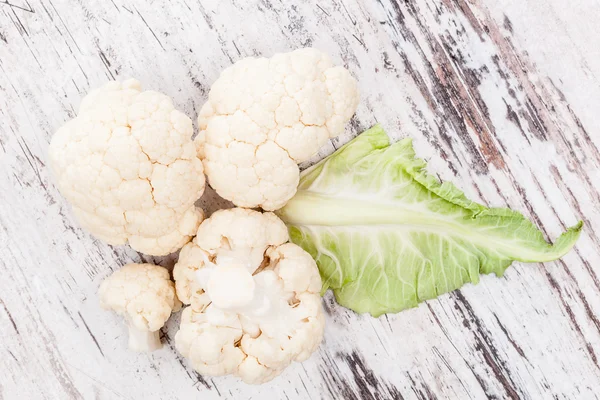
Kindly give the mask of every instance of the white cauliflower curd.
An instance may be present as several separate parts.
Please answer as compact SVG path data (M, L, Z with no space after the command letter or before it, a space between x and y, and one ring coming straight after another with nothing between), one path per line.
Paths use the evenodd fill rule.
M71 203L74 213L83 227L99 238L113 245L129 243L135 250L152 255L165 255L177 250L190 240L203 218L202 212L193 205L204 191L205 183L202 163L198 157L192 139L193 130L190 118L174 108L172 101L168 96L154 91L141 91L141 84L134 79L121 82L111 82L91 92L83 99L77 116L58 130L52 139L49 150L49 159L61 193Z
M196 141L210 183L219 195L242 207L261 207L266 210L275 210L280 208L295 194L299 179L298 163L306 160L313 155L330 139L341 134L357 108L359 96L356 81L344 67L334 66L328 55L316 49L304 48L288 53L277 54L270 58L246 58L225 69L211 88L208 101L203 107L198 118L200 132Z
M310 255L296 245L288 242L289 237L284 223L272 213L263 213L246 209L237 208L218 211L200 225L195 239L183 248L174 270L177 294L184 304L191 304L183 311L180 329L175 338L177 348L199 373L214 376L230 374L238 376L246 383L257 384L266 382L278 375L293 361L304 361L316 350L322 340L325 320L320 298L321 281L317 267Z
M155 350L162 347L159 336L159 330L169 318L172 312L180 309L181 304L176 295L174 285L169 276L169 272L165 268L150 264L128 264L123 267L104 280L100 286L99 291L100 304L103 308L111 310L124 317L129 329L129 348L134 351L142 352Z

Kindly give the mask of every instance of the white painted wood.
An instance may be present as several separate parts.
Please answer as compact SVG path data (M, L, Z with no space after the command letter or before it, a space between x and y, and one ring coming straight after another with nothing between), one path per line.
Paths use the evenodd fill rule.
M10 0L0 2L0 319L0 399L274 398L305 399L469 398L590 399L600 392L600 283L596 270L600 261L600 241L596 232L600 217L600 124L595 114L600 107L600 68L597 21L600 9L596 2L580 0L566 11L560 0L448 0L401 2L347 0L291 3L280 1L129 1ZM307 45L327 50L359 79L363 101L347 133L322 151L321 157L377 121L395 137L413 136L418 153L429 160L432 170L461 187L469 196L494 205L507 205L528 214L552 239L580 217L588 224L575 250L559 262L536 265L514 265L502 279L484 277L480 283L405 312L376 319L355 314L336 305L329 294L324 300L328 311L326 338L319 351L307 362L291 366L280 378L260 387L247 386L232 378L202 378L192 371L171 345L179 317L173 317L165 331L166 348L149 356L127 353L125 331L117 317L99 309L95 293L101 279L126 262L145 260L172 267L173 259L144 257L126 247L113 248L94 239L78 227L65 200L57 193L46 165L46 151L52 132L73 115L86 91L114 78L138 77L147 87L172 95L177 106L194 119L219 71L244 56L271 54ZM210 193L201 202L209 209L218 206Z

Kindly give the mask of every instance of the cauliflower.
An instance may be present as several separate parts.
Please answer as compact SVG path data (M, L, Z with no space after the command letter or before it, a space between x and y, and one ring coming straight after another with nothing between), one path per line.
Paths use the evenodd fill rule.
M100 304L102 308L109 309L124 317L129 328L129 348L136 352L153 351L161 347L159 335L159 329L163 326L170 316L172 311L180 310L181 304L176 295L174 285L169 276L169 272L165 268L150 264L128 264L104 280L100 286L99 291Z
M152 91L141 91L140 83L134 79L121 82L111 82L89 93L82 101L78 116L61 127L52 138L49 150L49 159L60 191L72 205L74 213L84 228L97 237L113 245L129 243L135 250L152 255L165 255L177 250L190 240L203 218L202 212L193 205L204 191L205 183L202 162L197 156L192 138L193 130L191 120L181 112L175 109L170 98L163 94Z
M176 347L199 373L213 376L234 374L247 383L256 384L267 382L278 375L293 361L304 361L317 349L323 337L324 316L320 298L321 281L317 267L311 256L295 244L287 243L289 237L284 223L272 213L263 213L246 209L219 210L200 225L196 238L182 249L174 274L178 296L186 304L191 304L183 311L180 329L175 337Z
M211 88L208 101L201 109L198 121L200 132L195 140L211 186L223 197L242 207L261 207L266 210L275 210L280 208L295 194L299 179L298 163L306 160L313 155L330 139L342 133L345 125L353 115L358 105L358 93L356 81L344 67L333 67L331 59L324 53L315 49L306 48L287 53L277 54L270 58L246 58L225 69Z

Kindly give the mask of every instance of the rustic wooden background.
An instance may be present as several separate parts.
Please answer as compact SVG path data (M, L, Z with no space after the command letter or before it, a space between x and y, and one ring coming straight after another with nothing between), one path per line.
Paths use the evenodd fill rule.
M0 399L172 399L177 398L284 399L485 399L591 399L600 394L600 231L600 117L600 2L580 0L368 0L282 1L0 0ZM309 45L326 50L358 78L363 100L346 134L321 152L325 155L357 133L379 121L394 137L413 136L418 153L429 160L431 169L445 179L451 179L471 197L496 206L507 205L528 214L550 239L582 217L587 225L575 250L558 262L541 265L514 265L502 280L484 276L482 282L400 314L375 318L359 315L337 306L329 295L324 298L328 322L325 341L309 361L291 366L281 377L261 387L249 387L232 378L210 378L197 375L177 353L172 345L178 317L173 318L164 332L165 349L147 356L126 352L125 330L115 315L99 310L95 293L100 280L125 262L151 260L125 247L111 248L79 229L67 204L54 187L45 159L51 134L75 113L83 94L109 80L136 76L147 87L172 95L177 106L194 119L219 71L242 57L290 50ZM202 200L207 209L218 207L210 193ZM153 260L172 267L173 258Z

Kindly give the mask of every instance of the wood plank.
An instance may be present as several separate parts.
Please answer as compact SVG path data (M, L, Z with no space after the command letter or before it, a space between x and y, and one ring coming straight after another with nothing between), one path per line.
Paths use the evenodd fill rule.
M0 372L0 398L184 398L342 398L346 399L517 398L594 398L600 391L600 280L596 267L600 261L600 241L596 226L600 221L600 125L595 115L600 107L600 59L596 22L600 6L591 0L567 9L559 0L436 0L363 2L358 0L302 1L294 5L279 1L218 2L115 0L103 2L74 2L63 0L0 0L0 272ZM371 318L338 307L330 295L325 297L328 324L324 344L306 363L293 365L273 383L251 388L231 378L200 377L174 349L173 338L179 321L176 315L164 331L165 349L147 356L127 353L125 331L117 317L99 309L95 293L101 279L126 262L150 261L172 268L174 259L145 257L126 247L108 247L81 230L53 183L45 160L51 134L74 114L84 93L110 79L140 78L145 87L171 95L176 105L194 119L219 71L245 56L267 55L309 45L328 51L358 78L363 101L347 132L313 158L314 162L377 121L396 138L413 136L417 151L443 179L451 179L471 197L495 206L509 206L529 215L550 239L582 217L587 225L577 247L561 261L539 265L514 265L501 280L484 276L482 282L400 314ZM201 201L206 208L216 208L214 193Z

